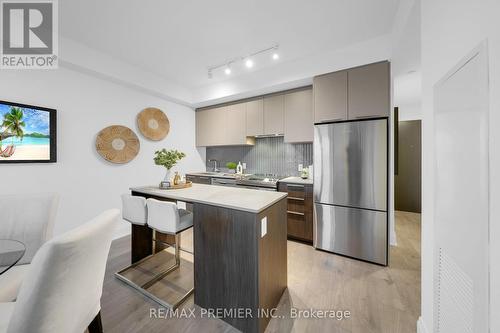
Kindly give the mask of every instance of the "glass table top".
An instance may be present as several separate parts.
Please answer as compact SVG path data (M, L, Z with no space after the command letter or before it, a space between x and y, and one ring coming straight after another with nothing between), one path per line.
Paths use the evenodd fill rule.
M20 241L8 239L0 239L0 275L4 273L12 267L22 258L24 254L26 249L24 244Z

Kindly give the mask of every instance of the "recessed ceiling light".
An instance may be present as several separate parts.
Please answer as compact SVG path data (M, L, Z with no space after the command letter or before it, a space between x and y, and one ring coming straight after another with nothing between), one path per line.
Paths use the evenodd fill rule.
M230 75L231 73L231 68L228 66L227 66L224 71L226 75Z
M279 58L279 54L277 53L273 53L272 58L274 60L278 60Z
M248 68L252 68L254 64L254 63L251 59L247 59L245 63L245 66Z

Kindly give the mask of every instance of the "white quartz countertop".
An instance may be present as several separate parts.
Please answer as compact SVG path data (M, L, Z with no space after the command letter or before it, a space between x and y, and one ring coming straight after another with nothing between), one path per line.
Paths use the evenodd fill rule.
M194 183L190 188L169 190L161 189L156 186L133 187L129 189L135 192L162 197L169 199L183 201L193 203L200 203L254 213L258 213L271 206L288 195L286 193L269 191L211 185L200 184Z
M313 180L311 179L303 179L300 177L286 177L288 178L280 179L280 182L288 183L299 184L311 185L313 184Z

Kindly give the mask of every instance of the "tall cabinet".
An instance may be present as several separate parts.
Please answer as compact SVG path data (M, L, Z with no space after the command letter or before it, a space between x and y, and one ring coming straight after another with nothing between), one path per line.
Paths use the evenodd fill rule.
M314 122L317 123L346 119L347 117L348 84L347 77L347 71L341 71L318 76L313 78L314 104Z
M390 115L390 67L389 62L385 61L318 76L313 79L314 101L314 122L317 123L367 118L386 117Z

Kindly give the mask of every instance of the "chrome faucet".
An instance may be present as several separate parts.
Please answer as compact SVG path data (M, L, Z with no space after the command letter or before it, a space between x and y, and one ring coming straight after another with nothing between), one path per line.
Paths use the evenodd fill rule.
M213 172L217 172L221 171L217 168L217 160L213 159L210 159L209 162L214 162Z

